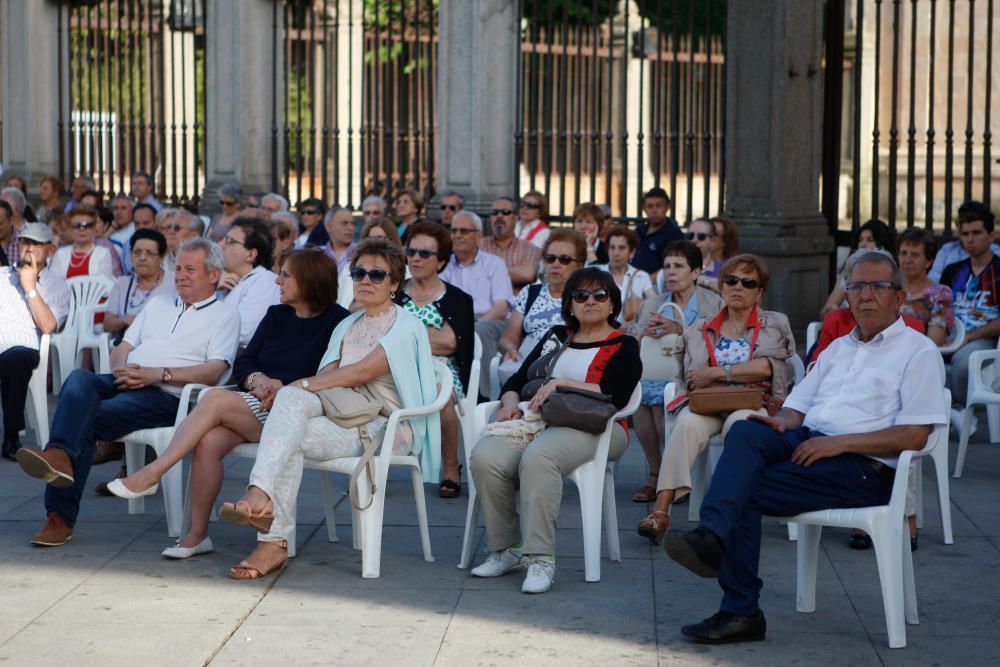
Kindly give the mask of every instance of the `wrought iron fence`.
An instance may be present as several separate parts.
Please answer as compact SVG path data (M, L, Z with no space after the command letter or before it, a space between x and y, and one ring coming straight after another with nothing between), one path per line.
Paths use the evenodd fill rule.
M608 0L524 0L520 4L522 53L519 114L514 140L519 166L519 190L540 190L548 195L553 218L570 216L576 204L586 200L610 205L617 217L641 217L642 193L653 186L666 188L674 201L674 215L683 221L717 214L723 209L725 185L725 64L724 60L725 0L643 0L636 3Z
M60 34L59 139L62 176L67 183L76 175L92 176L99 190L107 194L130 192L133 171L146 171L152 174L157 198L174 203L197 202L204 183L204 98L205 94L204 37L205 0L96 0L65 5L60 13L58 30Z
M435 108L437 69L437 0L307 0L276 4L275 48L286 85L272 129L273 139L274 189L285 192L292 201L313 197L356 207L365 195L378 194L389 198L399 189L410 188L432 197L435 180Z
M919 225L947 236L952 234L954 214L962 200L976 199L997 205L993 181L998 170L992 148L992 130L1000 121L991 97L999 75L993 66L993 40L999 20L992 0L834 0L828 2L830 30L844 29L844 38L838 46L836 35L828 35L828 77L842 81L846 105L829 113L826 131L843 132L843 141L829 146L824 162L832 165L824 182L824 211L842 246L868 218L881 218L894 227ZM844 158L829 154L836 149Z

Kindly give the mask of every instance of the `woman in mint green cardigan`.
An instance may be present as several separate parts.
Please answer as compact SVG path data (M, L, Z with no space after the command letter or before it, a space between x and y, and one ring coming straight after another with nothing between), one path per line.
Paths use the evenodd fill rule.
M369 386L391 410L422 407L432 402L437 392L430 346L425 326L392 302L392 298L405 278L405 263L401 249L379 238L362 241L350 266L355 297L363 309L342 321L335 329L317 375L293 383L279 390L262 433L257 459L251 473L248 491L240 501L223 504L221 517L238 524L254 526L259 532L257 549L229 573L235 579L256 579L281 567L287 558L287 541L295 526L296 501L305 458L324 460L361 455L363 448L357 428L346 429L326 418L317 391L335 387ZM437 413L407 421L397 427L393 453L418 455L426 478L437 479L440 463L440 425ZM388 419L379 416L367 427L375 440L380 440Z

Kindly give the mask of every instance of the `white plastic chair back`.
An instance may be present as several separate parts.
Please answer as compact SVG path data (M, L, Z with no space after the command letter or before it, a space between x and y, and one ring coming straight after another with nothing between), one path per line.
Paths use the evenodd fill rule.
M965 326L961 319L955 318L952 326L952 330L942 346L938 347L941 354L945 356L949 356L959 349L964 343L966 331Z
M67 279L67 283L71 290L70 308L62 331L51 336L51 345L56 348L56 355L52 358L56 362L53 366L53 394L57 396L62 385L75 366L79 336L82 326L80 321L86 308L98 305L101 299L108 297L114 284L113 279L103 276L81 276ZM92 323L86 325L92 328Z
M812 349L818 339L822 326L822 322L815 321L808 323L806 331L806 352Z
M46 383L48 369L50 346L50 334L44 334L40 337L39 346L39 363L33 372L29 381L26 408L26 422L33 429L36 443L39 447L46 447L49 437L49 422Z

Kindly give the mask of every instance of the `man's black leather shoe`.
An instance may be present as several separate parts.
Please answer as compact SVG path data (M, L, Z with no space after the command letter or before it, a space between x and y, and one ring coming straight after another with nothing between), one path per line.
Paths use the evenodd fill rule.
M687 532L676 530L667 531L664 541L664 549L670 558L699 576L709 578L717 578L720 571L724 549L721 539L711 531L705 528L699 527Z
M16 462L16 452L21 448L21 444L18 438L16 436L12 438L5 438L2 447L2 457Z
M683 635L696 642L710 644L717 644L764 640L766 632L766 621L763 613L759 610L756 616L738 616L725 612L719 612L709 618L698 623L682 627L681 631Z

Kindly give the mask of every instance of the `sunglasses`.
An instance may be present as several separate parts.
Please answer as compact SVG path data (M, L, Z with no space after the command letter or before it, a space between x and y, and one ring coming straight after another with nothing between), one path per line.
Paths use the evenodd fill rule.
M541 205L537 203L531 202L522 202L520 205L521 208L537 209L541 209Z
M163 225L162 228L163 231L168 231L179 232L184 228L178 224L171 224L169 225Z
M565 266L578 261L576 258L566 255L561 255L557 256L553 254L547 254L542 257L546 264L552 264L558 261L561 265Z
M690 232L685 233L685 238L688 240L695 240L704 241L715 236L712 234L701 232L698 233Z
M92 221L75 221L71 223L72 229L76 230L87 229L94 226L96 224Z
M603 287L592 291L584 289L579 289L572 292L572 300L578 304L585 304L592 296L597 303L605 303L610 297L610 295Z
M460 228L452 227L450 231L452 235L463 235L475 233L480 230L473 228Z
M491 216L496 216L500 215L507 216L511 215L515 212L509 208L505 208L503 209L493 209L491 212Z
M300 211L301 216L302 215L319 215L320 213L318 210L314 209L305 209Z
M427 260L437 256L437 252L432 250L411 248L407 247L405 251L406 256L412 258L419 255L421 259Z
M754 279L745 277L741 278L733 275L728 275L723 279L723 283L729 286L734 286L741 283L743 287L747 289L757 289L760 283Z
M233 206L237 205L237 202L233 200L220 200L220 205L225 206Z
M441 204L440 209L442 211L450 210L448 211L457 212L460 208L456 205Z
M355 283L361 283L367 276L373 284L381 284L388 275L387 271L380 269L367 270L360 267L355 267L350 270L350 276Z

